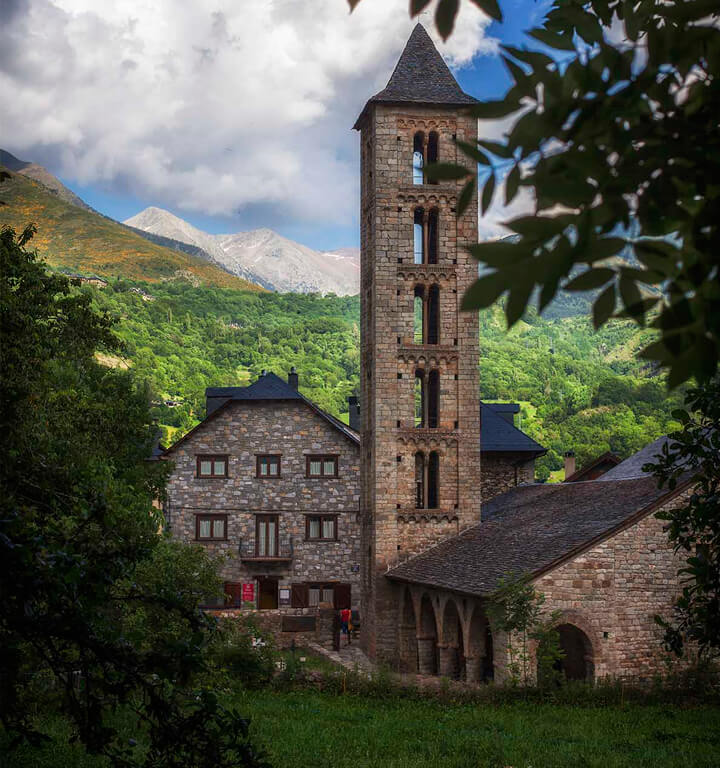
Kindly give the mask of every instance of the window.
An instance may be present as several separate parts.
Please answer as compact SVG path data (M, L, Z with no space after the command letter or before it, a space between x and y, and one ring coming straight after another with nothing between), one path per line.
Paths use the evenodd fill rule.
M424 159L424 135L421 130L414 135L413 146L413 185L422 185L424 181L423 175Z
M306 540L336 540L338 531L336 515L308 515L306 518Z
M338 457L333 455L318 455L314 456L306 456L306 477L337 477L338 473Z
M439 372L436 370L431 370L428 376L427 389L427 424L430 429L436 429L439 425L439 393L440 389L439 380Z
M257 478L273 478L280 477L280 465L281 455L257 455Z
M343 604L350 601L345 599L345 592L350 589L350 585L327 583L311 583L298 588L295 593L298 599L292 607L317 607L321 604L330 604L337 608L342 607L337 604L338 602L338 596ZM308 601L303 604L299 604L305 599Z
M424 454L418 451L415 455L415 487L416 493L415 504L416 508L421 509L425 507L425 484L424 480L425 476L425 467Z
M196 457L197 465L196 477L200 478L224 478L228 476L228 455L202 455Z
M439 289L438 285L432 285L426 293L424 286L418 284L414 289L413 312L413 344L430 344L435 345L439 343Z
M196 540L227 540L227 515L219 514L206 514L204 515L196 515Z
M422 369L418 369L415 373L414 386L414 426L422 429L425 425L425 384L424 373Z
M427 498L427 507L430 509L437 509L439 506L439 455L437 451L432 451L429 455L428 467Z
M434 208L427 212L421 206L413 211L413 240L414 264L437 264L439 249L439 209Z
M413 344L423 344L425 339L424 327L425 313L424 290L423 286L416 286L414 290L413 315Z
M425 260L424 225L424 211L421 207L414 210L413 238L414 256L414 264L423 264Z
M415 455L415 487L416 491L415 506L419 509L437 509L439 505L439 455L437 451L431 451L427 458L423 452L419 451Z
M439 215L438 210L434 208L429 211L427 222L427 264L438 264L439 233Z
M415 427L422 428L437 429L439 425L439 405L440 385L439 372L433 368L427 375L423 369L416 369L415 374L415 379L413 395L414 423Z
M277 515L256 515L256 530L255 551L256 557L278 557L278 538L279 520Z

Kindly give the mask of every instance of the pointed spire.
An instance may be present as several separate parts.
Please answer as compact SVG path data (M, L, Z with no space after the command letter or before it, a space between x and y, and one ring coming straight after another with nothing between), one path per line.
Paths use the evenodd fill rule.
M454 106L472 105L478 100L463 92L422 24L417 23L384 90L372 97L367 103L363 113L370 103L401 103L432 104ZM354 127L359 128L360 117Z

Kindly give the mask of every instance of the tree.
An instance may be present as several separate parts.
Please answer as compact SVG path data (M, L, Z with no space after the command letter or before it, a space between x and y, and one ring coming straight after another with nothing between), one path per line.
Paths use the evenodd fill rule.
M694 376L705 381L717 370L720 347L720 183L720 78L720 12L716 0L556 0L542 27L528 33L543 49L524 50L502 45L503 58L515 82L503 100L483 103L469 111L480 119L517 118L505 141L458 145L482 169L481 211L487 211L501 179L505 180L505 202L511 202L523 186L535 195L535 213L505 223L515 239L471 246L472 254L488 269L464 296L463 307L468 310L489 306L505 293L507 324L518 322L535 295L541 311L551 303L561 288L568 291L598 291L592 308L596 328L615 316L627 316L644 325L648 311L659 336L640 353L667 368L670 388ZM469 179L458 202L458 215L471 202L477 171L444 164L425 168L429 178ZM460 0L439 0L434 19L444 39L451 33ZM471 0L495 19L502 18L495 0ZM411 0L411 15L421 13L430 0Z
M152 502L162 496L168 465L148 460L154 435L149 417L147 393L136 386L130 372L105 368L94 360L95 351L121 352L110 318L93 310L88 292L73 291L64 276L50 274L26 247L34 231L30 227L18 237L7 227L0 235L0 433L3 437L3 460L0 464L0 683L0 721L17 738L40 739L27 707L33 681L40 671L53 679L61 710L89 751L110 756L115 765L178 766L255 766L263 764L247 739L248 723L235 712L224 710L211 692L192 690L193 675L204 667L204 650L214 633L214 621L198 610L198 588L188 576L190 570L201 574L202 589L212 589L214 568L204 553L168 543L160 534L162 520ZM114 727L110 715L119 704L136 714L140 747L130 745Z
M679 572L685 583L682 593L676 604L673 622L656 619L665 629L665 641L668 648L681 656L687 641L698 645L701 657L720 657L720 380L716 378L703 386L689 390L686 399L687 409L679 409L672 414L683 424L681 429L670 434L656 463L647 464L644 469L655 473L661 485L673 489L680 483L690 482L692 490L685 504L658 516L667 521L669 538L676 551L688 554L687 563Z

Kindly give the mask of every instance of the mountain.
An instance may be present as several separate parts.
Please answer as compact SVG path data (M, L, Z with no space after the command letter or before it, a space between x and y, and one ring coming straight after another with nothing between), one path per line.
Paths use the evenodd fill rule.
M224 235L212 235L201 230L169 212L155 207L151 207L124 221L126 225L152 234L170 238L198 247L234 274L255 282L271 290L282 292L309 293L335 293L339 295L353 295L359 293L359 248L343 248L327 252L317 251L288 239L267 228Z
M9 161L10 178L0 184L0 226L9 225L19 232L32 222L38 230L31 244L51 266L108 277L120 276L134 280L153 282L183 277L194 283L255 291L262 290L259 286L233 275L203 255L188 253L149 241L127 227L92 210L43 168L22 162L4 151L0 158ZM40 178L47 178L48 186Z

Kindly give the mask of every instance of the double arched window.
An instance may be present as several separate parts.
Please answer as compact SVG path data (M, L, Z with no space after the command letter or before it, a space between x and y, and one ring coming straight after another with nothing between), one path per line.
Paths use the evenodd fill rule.
M426 212L425 208L419 207L414 209L413 216L413 238L414 264L437 264L439 247L439 213L437 208L433 208Z
M424 286L416 286L414 292L413 317L413 343L434 345L439 344L439 289L438 285L431 285L427 291Z
M416 493L415 506L419 509L437 509L439 505L439 455L437 451L432 451L427 455L419 450L415 455L415 489Z
M414 425L418 428L438 429L439 424L439 405L440 387L439 372L434 369L427 373L422 369L416 369L414 383Z
M424 167L429 164L438 162L439 146L439 134L435 131L430 131L426 138L424 131L417 131L413 138L413 154L412 158L413 180L413 185L421 185L425 183L423 172ZM429 179L427 183L433 184L438 182Z

